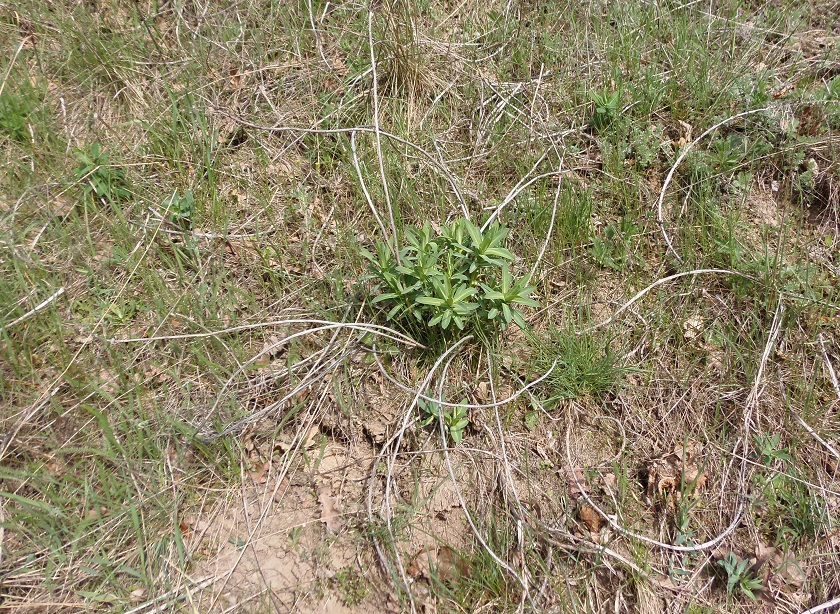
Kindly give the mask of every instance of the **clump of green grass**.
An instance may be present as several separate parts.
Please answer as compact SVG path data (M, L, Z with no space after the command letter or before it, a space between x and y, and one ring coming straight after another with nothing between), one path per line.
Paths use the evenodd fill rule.
M574 399L586 396L596 397L609 393L617 393L622 379L627 370L619 365L619 357L612 348L609 340L599 335L587 333L580 334L571 328L555 328L538 334L530 333L528 337L535 353L535 370L546 372L556 361L556 365L545 384L546 403L551 404L564 399Z

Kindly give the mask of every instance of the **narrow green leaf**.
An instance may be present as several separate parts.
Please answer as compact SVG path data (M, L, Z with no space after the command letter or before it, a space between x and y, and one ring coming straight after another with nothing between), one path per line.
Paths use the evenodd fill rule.
M6 498L17 503L22 506L39 510L45 512L50 515L65 518L67 517L65 513L44 502L28 498L23 496L8 492L0 491L0 497Z
M416 302L421 304L435 306L441 306L446 304L446 301L443 299L434 297L426 296L421 296L416 298Z

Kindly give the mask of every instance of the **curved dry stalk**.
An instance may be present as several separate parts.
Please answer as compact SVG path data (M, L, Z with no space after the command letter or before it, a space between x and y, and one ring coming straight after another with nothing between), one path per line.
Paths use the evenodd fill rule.
M828 610L840 605L840 596L835 598L801 612L801 614L817 614L824 611Z
M216 331L210 331L202 333L187 333L183 334L119 339L114 337L107 340L111 343L132 343L168 340L191 339L214 337L235 332L275 326L281 326L293 324L320 324L325 325L321 330L344 327L375 334L415 348L423 348L424 346L415 341L410 337L393 329L381 325L357 323L337 323L332 321L307 318L308 319L284 319L230 327ZM310 329L314 332L317 329Z
M817 441L821 444L836 458L840 460L840 453L829 443L819 436L819 434L809 425L804 420L801 415L796 412L790 407L787 407L789 411L801 426Z
M524 573L520 576L511 566L495 553L481 534L468 510L466 503L456 478L449 454L449 450L442 411L438 416L439 432L441 436L441 443L449 475L455 492L470 527L477 540L494 561L517 580L522 587L524 597L534 606L527 580ZM448 370L454 356L445 363L438 387L438 399L434 402L443 403L443 388ZM504 455L504 445L502 437L502 447ZM415 395L415 403L419 397ZM492 391L492 376L490 379ZM500 433L502 427L499 423ZM498 419L498 409L496 413Z
M549 150L546 150L527 173L522 177L498 206L494 210L482 226L480 230L484 232L500 214L503 209L518 196L518 194L534 181L536 181L539 177L533 179L532 181L528 182L528 178L536 169L541 162L546 158ZM554 172L548 174L549 176L554 174Z
M385 171L381 145L379 119L378 88L378 81L376 69L376 62L374 50L372 28L373 12L368 9L368 39L371 62L372 78L372 88L374 119L374 131L377 155L381 180L391 227L394 253L397 262L401 264L400 257L400 252L398 236Z
M570 472L582 497L613 529L626 536L664 549L676 552L695 552L709 549L720 543L738 527L746 507L746 500L744 484L746 477L746 462L742 460L739 475L739 482L737 486L738 498L738 507L732 520L725 530L710 540L697 545L687 546L680 546L666 543L628 530L615 521L591 499L579 481L574 471ZM741 439L742 459L749 457L749 436L751 417L763 390L761 385L765 368L781 328L781 319L784 309L780 296L757 373L750 393L745 404L742 435ZM566 459L570 468L574 467L571 457L570 440L571 424L566 428Z
M384 130L369 126L357 126L342 128L324 129L293 126L272 126L257 124L231 114L221 109L217 109L217 112L231 119L241 125L255 129L270 132L294 132L310 134L340 134L356 132L362 132L380 135L414 149L429 161L443 176L449 184L463 211L467 208L463 196L451 171L434 156L422 147L406 139Z
M324 390L315 409L311 414L309 421L296 434L293 440L293 446L278 473L273 492L272 498L276 495L292 464L293 459L298 453L306 438L305 434L314 424L316 415L327 394ZM245 546L240 549L239 554L224 577L221 587L208 609L212 609L247 551L247 546L252 544L254 537L271 509L271 505L265 505L253 527L248 530L248 535L245 541Z
M350 141L353 163L355 169L365 198L382 233L383 239L387 238L388 234L369 193L360 168L356 145L356 131L350 132Z
M312 334L318 332L328 330L335 330L333 341L340 329L347 328L360 330L366 333L371 332L376 332L370 330L371 326L367 325L346 323L330 323L332 324L323 325L297 332L287 336L280 340L267 346L235 370L222 387L210 411L210 415L213 415L217 409L223 395L229 386L238 375L264 355L272 353L293 339Z
M390 504L391 482L393 475L393 468L405 431L417 418L412 419L417 402L420 397L416 395L408 407L400 427L383 446L373 463L368 490L367 504L369 520L373 523L373 490L376 482L375 478L381 462L392 446L393 450L389 455L386 479L386 485L383 500L385 515L386 528L392 543L395 539L391 522L391 509ZM446 359L448 355L452 353L462 344L472 337L467 336L457 342L443 353L435 362L421 384L420 390L424 390L428 386L437 370ZM413 613L415 610L414 601L404 567L398 550L394 544L393 549L397 564L400 580L403 584L403 589L408 593ZM384 564L388 569L387 560L378 545L377 550ZM373 542L378 543L375 537Z
M469 409L490 409L508 404L516 399L524 393L546 379L553 371L560 359L559 357L555 360L550 368L544 374L504 400L492 403L484 404L471 404L446 402L437 398L423 394L422 391L425 388L416 389L405 385L395 379L385 368L379 359L378 354L374 351L374 356L381 373L386 379L406 393L414 395L419 399L437 404L443 407L463 407Z
M830 360L829 360L822 333L819 333L817 337L821 347L823 360L828 370L835 392L840 401L840 382L838 382L838 377Z
M562 157L560 163L557 173L557 188L553 202L551 219L547 230L545 240L529 274L526 279L526 285L533 278L543 258L549 244L554 226L562 181L563 163Z
M65 289L63 285L59 289L46 299L24 314L8 324L0 326L0 330L5 331L27 320L41 311L58 298L65 293Z
M754 281L753 277L739 272L723 269L697 269L695 270L682 272L663 278L658 279L639 292L612 314L608 319L577 332L578 335L585 334L607 325L614 321L619 314L626 310L650 291L656 287L679 278L692 275L707 274L726 274L733 275Z
M666 191L678 166L692 148L704 138L719 128L728 123L742 117L753 114L768 111L770 107L766 107L758 109L745 111L725 119L719 122L705 131L693 141L685 146L676 159L668 173L663 183L657 205L657 221L667 245L668 250L674 255L678 262L682 263L683 259L676 251L666 231L663 210L663 205Z

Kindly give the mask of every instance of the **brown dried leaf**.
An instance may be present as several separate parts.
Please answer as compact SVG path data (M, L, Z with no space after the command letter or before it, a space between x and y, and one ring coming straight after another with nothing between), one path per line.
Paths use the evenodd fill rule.
M776 550L770 559L770 563L773 567L773 571L777 577L781 579L787 585L797 589L802 587L805 583L807 579L807 575L792 553L784 554Z
M579 511L579 517L584 524L591 533L598 533L600 528L601 518L597 511L593 507L588 504L583 504Z
M321 507L321 516L319 520L324 523L328 531L332 534L336 534L340 531L342 526L340 505L337 499L331 495L331 488L328 486L323 486L318 491L318 501Z
M436 575L441 582L451 582L461 577L469 577L470 569L466 560L459 556L453 549L446 546L442 546L438 548L427 547L419 551L413 558L407 570L408 574L416 580L423 579L430 579Z
M229 85L231 89L240 89L243 84L243 75L234 67L230 67L229 72Z
M603 475L602 478L606 492L614 495L617 494L618 490L617 478L614 474L610 472Z
M263 462L257 462L254 469L248 473L255 484L261 485L266 483L268 479L268 474L270 467L270 461Z

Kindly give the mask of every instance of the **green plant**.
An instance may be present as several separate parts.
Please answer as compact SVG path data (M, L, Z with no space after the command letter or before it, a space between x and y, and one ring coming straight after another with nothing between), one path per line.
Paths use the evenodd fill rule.
M577 398L587 395L600 395L609 390L615 390L620 380L629 369L618 366L619 356L612 350L609 340L599 336L588 334L579 334L573 329L551 328L547 339L544 335L529 334L529 341L535 351L534 364L539 371L544 372L557 362L546 381L548 398L544 402L550 404L560 400Z
M82 150L76 150L75 155L80 164L77 168L75 174L78 181L82 183L82 196L83 202L92 203L98 200L103 204L115 205L131 196L124 169L110 165L109 153L103 151L99 142L93 142L87 152Z
M618 225L610 224L604 229L603 237L592 237L592 245L589 252L601 266L620 271L633 262L632 253L632 236L637 233L637 228L629 219L623 218Z
M621 90L616 90L611 92L607 89L591 92L591 99L594 104L594 113L590 120L590 125L596 132L600 132L612 123L619 115L621 108Z
M539 306L531 296L535 288L522 279L514 280L508 265L515 256L502 245L509 231L496 223L483 231L467 219L463 218L441 228L436 234L428 222L420 229L409 227L405 232L407 244L396 259L389 246L381 242L377 243L376 256L362 248L362 255L373 264L373 277L379 281L372 304L387 303L390 307L386 318L404 323L426 341L433 340L438 332L444 337L456 330L473 332L485 337L494 328L504 328L512 322L522 328L526 327L524 316L516 305Z
M168 211L171 220L185 231L192 229L193 222L192 217L194 210L194 200L191 190L187 190L180 197L176 189L170 197L165 200L163 204L165 211Z
M762 580L753 576L749 561L745 559L740 559L734 552L730 552L717 563L723 568L727 576L727 594L732 595L736 592L741 592L754 602L756 600L755 591L760 590L764 588Z
M790 461L792 458L786 449L779 447L781 435L779 432L772 435L754 435L754 439L758 450L759 457L765 466L770 466L774 460L785 460Z
M10 91L4 91L0 97L0 128L4 132L11 138L18 141L26 141L29 137L28 127L29 121L29 117L38 101L30 96L17 94Z
M352 607L360 605L368 593L368 586L363 575L358 570L351 568L343 568L336 572L333 580L339 592L340 597L345 606Z
M433 423L437 424L441 419L453 442L457 445L463 438L463 432L470 423L468 415L467 408L463 406L458 406L450 408L443 408L440 404L422 399L418 399L418 406L423 414L423 418L420 422L421 426L427 426ZM462 401L466 405L466 400Z

